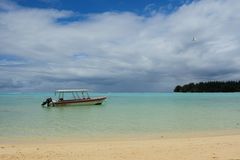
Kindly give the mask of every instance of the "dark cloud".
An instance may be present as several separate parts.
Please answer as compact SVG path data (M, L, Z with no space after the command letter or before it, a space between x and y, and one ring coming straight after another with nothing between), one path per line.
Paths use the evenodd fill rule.
M11 79L0 79L0 90L10 90L19 89L23 87L24 87L23 83L19 81L15 81ZM4 76L3 74L2 76Z

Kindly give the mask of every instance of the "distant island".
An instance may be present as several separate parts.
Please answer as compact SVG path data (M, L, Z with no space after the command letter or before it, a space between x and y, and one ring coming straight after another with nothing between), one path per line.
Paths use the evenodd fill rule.
M240 92L240 81L225 81L227 82L221 81L208 81L210 82L206 82L192 83L186 84L182 86L179 85L175 87L174 92Z

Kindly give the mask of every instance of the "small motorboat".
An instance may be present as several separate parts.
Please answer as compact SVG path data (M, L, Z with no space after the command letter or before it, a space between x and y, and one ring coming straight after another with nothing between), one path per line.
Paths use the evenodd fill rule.
M43 101L42 106L43 106L47 105L48 107L51 106L59 106L76 105L101 105L103 102L107 97L103 96L104 97L90 97L87 89L71 89L67 90L56 90L54 94L58 96L58 100L53 100L51 97L46 99L47 100ZM70 99L65 99L65 96L69 97L70 94L72 98Z

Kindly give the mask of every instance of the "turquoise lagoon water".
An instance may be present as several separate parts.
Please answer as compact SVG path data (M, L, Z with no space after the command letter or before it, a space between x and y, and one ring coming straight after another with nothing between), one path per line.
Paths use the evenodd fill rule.
M149 93L99 93L91 94L92 96L105 95L109 97L103 105L91 106L58 107L44 108L40 105L44 99L50 96L55 97L52 93L6 93L0 95L0 138L54 137L87 137L112 136L116 135L121 136L148 135L161 135L165 133L209 132L233 130L240 133L240 93Z

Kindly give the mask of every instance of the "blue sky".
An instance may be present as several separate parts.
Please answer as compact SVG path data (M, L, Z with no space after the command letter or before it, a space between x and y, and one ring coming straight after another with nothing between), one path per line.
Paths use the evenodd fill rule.
M240 22L240 17L238 13L240 9L240 1L232 0L206 0L194 1L184 0L176 1L172 0L158 1L119 1L101 0L97 1L49 0L39 0L35 1L25 0L0 0L0 76L0 91L49 91L66 88L88 88L93 91L120 92L171 92L176 85L192 82L220 80L240 80L240 34L239 30Z
M69 10L77 12L84 14L93 13L99 13L108 11L123 12L125 11L130 12L134 12L140 14L145 14L145 10L147 6L151 5L155 7L156 10L156 8L160 8L164 11L169 12L176 9L182 5L189 3L193 0L13 0L17 3L22 6L28 7L45 8L45 9L54 8L60 10Z

